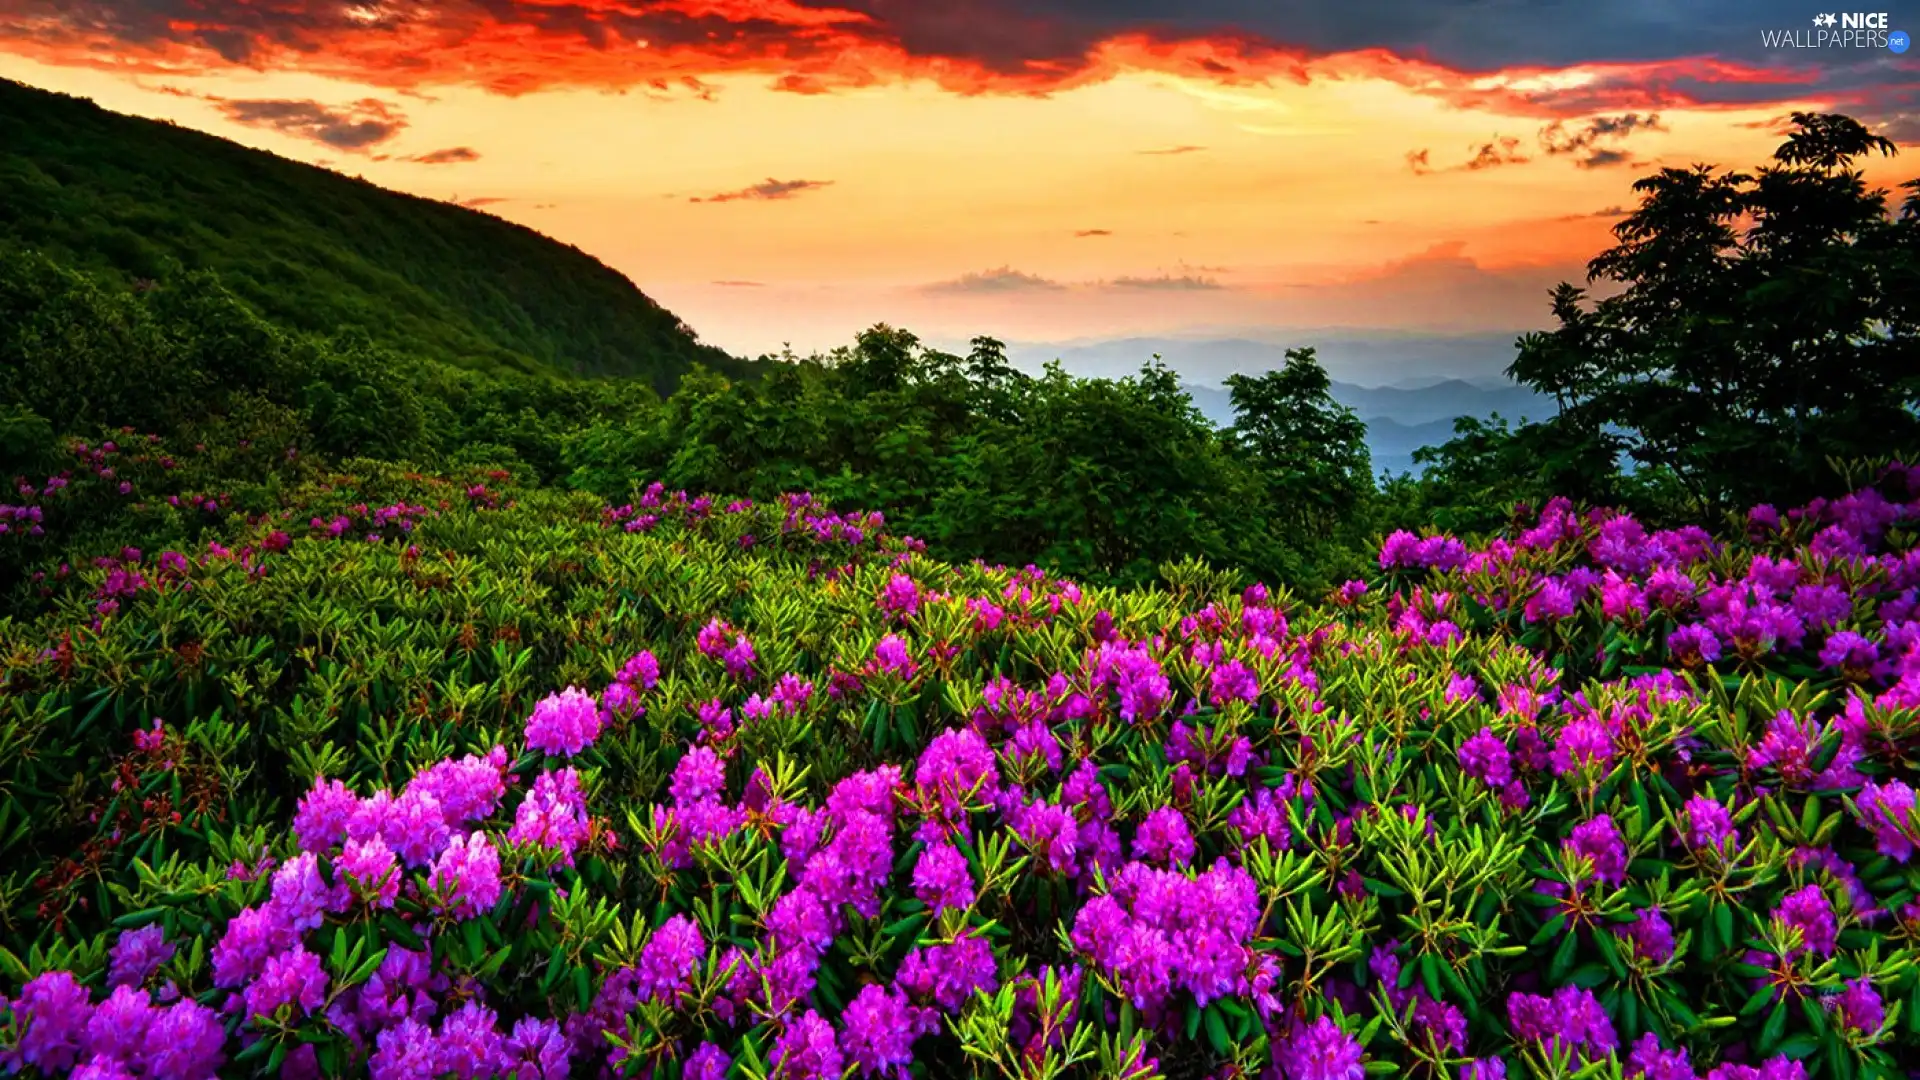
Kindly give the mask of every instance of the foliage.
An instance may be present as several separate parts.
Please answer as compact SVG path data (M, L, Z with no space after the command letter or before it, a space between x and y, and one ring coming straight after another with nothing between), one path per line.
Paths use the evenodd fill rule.
M211 270L253 311L286 329L327 336L353 326L400 355L488 371L628 376L644 380L663 395L695 364L746 376L753 366L699 342L691 330L616 272L578 250L478 210L402 194L177 126L111 113L85 100L0 82L0 246L39 250L75 268L109 274L116 284L175 280L184 271Z
M1695 502L1721 509L1767 499L1796 502L1817 492L1827 480L1827 462L1920 449L1920 314L1913 282L1920 279L1920 181L1906 184L1910 194L1898 219L1889 219L1886 192L1868 190L1855 162L1872 153L1893 154L1895 145L1845 116L1799 113L1773 163L1749 174L1708 167L1665 168L1634 183L1641 205L1614 228L1620 244L1591 261L1589 276L1619 289L1591 303L1584 290L1563 283L1552 298L1558 329L1523 337L1510 376L1559 400L1562 411L1549 425L1567 431L1572 441L1616 446L1642 468L1668 470Z
M375 1075L639 1073L829 1076L913 1066L926 1077L1329 1075L1518 1070L1554 1077L1683 1048L1697 1067L1785 1055L1766 1075L1885 1076L1920 1045L1913 754L1920 741L1920 640L1913 635L1920 471L1887 471L1877 488L1713 537L1698 529L1648 533L1629 517L1549 505L1535 524L1477 553L1445 537L1393 536L1379 554L1387 575L1313 599L1169 567L1169 589L1090 589L1041 573L933 561L865 515L835 515L805 496L723 506L650 487L628 508L479 475L439 480L364 461L295 486L279 507L202 552L119 552L45 583L42 615L2 626L0 892L10 1009L0 1040L42 1071L98 1054L161 1067L157 1046L192 1045L227 1058L223 1075ZM160 1020L196 1039L116 1040L114 1026Z

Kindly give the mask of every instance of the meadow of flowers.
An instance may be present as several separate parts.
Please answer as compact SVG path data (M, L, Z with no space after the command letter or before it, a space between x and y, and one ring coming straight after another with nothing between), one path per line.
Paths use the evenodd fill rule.
M1376 578L1305 598L1184 563L1155 591L1085 589L1038 571L933 563L877 516L833 514L802 495L756 506L647 490L629 507L515 487L505 476L447 481L372 467L298 490L193 550L105 552L36 580L42 614L0 625L0 1073L94 1078L311 1077L1179 1077L1356 1080L1362 1076L1748 1078L1905 1076L1920 1058L1920 831L1914 755L1920 741L1920 469L1891 468L1846 498L1675 531L1556 502L1486 545L1400 533L1385 539ZM15 524L57 516L52 485L25 485Z

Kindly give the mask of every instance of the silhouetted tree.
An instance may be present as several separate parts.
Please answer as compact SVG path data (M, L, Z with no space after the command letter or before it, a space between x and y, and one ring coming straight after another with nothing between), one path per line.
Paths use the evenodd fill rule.
M1585 290L1563 283L1552 296L1557 329L1523 337L1510 376L1557 399L1564 411L1550 423L1566 446L1617 446L1643 469L1668 469L1698 502L1797 501L1829 486L1828 459L1894 453L1920 445L1920 345L1914 280L1920 274L1913 198L1901 219L1889 217L1886 192L1868 189L1854 162L1873 153L1894 154L1894 144L1845 116L1796 113L1793 130L1769 164L1752 175L1704 166L1664 169L1635 183L1641 206L1614 229L1618 244L1589 263L1589 280L1616 284L1620 291L1591 303Z

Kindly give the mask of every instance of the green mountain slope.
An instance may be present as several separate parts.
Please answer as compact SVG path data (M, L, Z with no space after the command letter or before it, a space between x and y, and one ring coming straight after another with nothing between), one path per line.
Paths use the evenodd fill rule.
M354 324L403 354L484 370L551 371L644 378L665 393L695 361L737 376L754 366L699 342L691 330L622 275L577 249L486 213L404 194L178 126L109 112L88 101L0 80L0 242L38 249L68 264L129 279L162 277L171 258L188 269L207 268L272 322L298 330L330 333Z

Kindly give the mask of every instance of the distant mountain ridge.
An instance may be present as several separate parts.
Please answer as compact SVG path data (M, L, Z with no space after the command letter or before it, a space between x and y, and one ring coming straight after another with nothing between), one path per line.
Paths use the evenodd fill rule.
M228 288L272 322L296 330L328 334L355 325L402 356L482 369L643 378L665 393L696 363L740 376L758 367L699 341L693 331L623 275L570 245L480 211L401 193L176 125L113 113L85 100L0 80L0 243L38 250L60 262L128 281L164 277L171 265L214 270Z
M1365 387L1334 381L1330 393L1339 403L1353 409L1369 427L1367 439L1375 471L1418 472L1411 456L1417 448L1451 440L1454 419L1465 416L1484 419L1497 414L1511 422L1546 419L1556 411L1553 400L1513 383L1489 388L1459 379L1449 379L1423 389L1396 387ZM1220 427L1235 422L1229 392L1222 388L1188 383L1184 386L1201 412Z
M1330 393L1339 403L1353 409L1368 426L1367 439L1375 471L1418 472L1411 455L1419 447L1442 444L1453 437L1453 420L1465 416L1484 419L1496 414L1511 422L1546 419L1556 411L1553 400L1511 383L1496 387L1478 386L1465 380L1449 379L1423 389L1396 387L1365 387L1333 381ZM1187 390L1202 413L1219 426L1230 426L1235 419L1228 391L1222 388L1186 383Z
M1264 330L1265 341L1247 337L1190 338L1170 337L1134 337L1102 341L1008 343L1007 353L1013 363L1033 370L1056 358L1070 372L1087 376L1122 377L1135 372L1156 354L1191 383L1219 386L1229 374L1262 372L1283 366L1288 348L1311 347L1331 378L1357 386L1420 388L1421 384L1457 380L1489 386L1510 385L1503 374L1514 355L1517 330L1474 333L1423 333L1370 328L1337 327Z
M1516 332L1429 334L1353 328L1270 331L1283 339L1141 337L1100 341L1009 344L1008 357L1031 371L1055 359L1070 373L1081 376L1118 378L1134 374L1156 356L1180 375L1197 408L1218 426L1230 426L1235 419L1224 379L1233 374L1257 374L1283 366L1288 348L1312 347L1331 378L1331 395L1366 422L1375 471L1414 472L1413 450L1451 440L1456 417L1485 419L1496 414L1511 422L1545 419L1558 411L1553 400L1512 382L1504 373L1513 355Z

